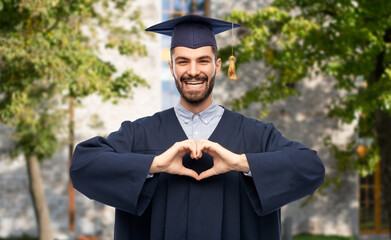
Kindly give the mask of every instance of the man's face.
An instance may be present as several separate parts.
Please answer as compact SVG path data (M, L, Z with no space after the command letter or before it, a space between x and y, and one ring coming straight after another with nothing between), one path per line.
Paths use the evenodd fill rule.
M219 73L221 65L221 59L216 60L211 46L205 46L195 49L184 47L176 47L173 49L172 62L169 62L171 71L175 80L176 86L180 94L182 99L191 104L197 104L201 103L205 100L212 97L211 94L214 84L215 76Z

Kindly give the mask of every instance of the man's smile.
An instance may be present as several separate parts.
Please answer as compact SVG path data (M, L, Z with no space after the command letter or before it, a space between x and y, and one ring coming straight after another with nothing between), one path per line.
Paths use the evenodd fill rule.
M198 90L203 88L205 84L203 84L207 82L206 81L198 80L194 81L185 81L181 82L184 83L186 89L194 90Z
M195 86L200 85L204 83L204 81L195 81L191 82L185 82L186 86L187 85Z

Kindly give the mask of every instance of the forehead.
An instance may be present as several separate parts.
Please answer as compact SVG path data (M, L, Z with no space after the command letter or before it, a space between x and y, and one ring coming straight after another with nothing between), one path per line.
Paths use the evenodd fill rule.
M206 46L198 48L192 49L194 48L180 47L176 47L172 49L172 54L174 59L178 58L179 57L183 57L191 59L195 58L194 59L205 56L209 56L213 58L214 54L211 46Z

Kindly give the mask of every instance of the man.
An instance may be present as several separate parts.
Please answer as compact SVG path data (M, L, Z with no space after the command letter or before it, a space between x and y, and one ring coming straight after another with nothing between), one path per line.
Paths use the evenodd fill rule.
M212 93L215 77L220 72L221 60L217 58L217 46L214 34L233 28L231 23L199 16L190 15L155 25L147 30L172 36L170 68L180 95L180 103L175 107L132 122L123 122L119 130L110 134L108 138L96 137L81 143L76 148L70 171L74 187L90 198L116 208L115 239L166 239L170 240L183 239L257 239L268 240L281 239L280 208L284 205L312 193L323 183L324 168L315 151L309 149L300 143L286 140L271 124L266 124L230 111L214 103Z

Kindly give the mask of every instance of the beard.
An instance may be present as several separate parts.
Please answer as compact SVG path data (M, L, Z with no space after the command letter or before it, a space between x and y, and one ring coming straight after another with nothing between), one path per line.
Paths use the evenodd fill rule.
M202 73L200 74L195 76L191 76L187 74L184 74L180 79L180 83L175 77L175 81L176 87L182 98L187 102L191 104L199 104L209 97L213 89L215 80L215 74L214 74L209 81L208 77L204 74ZM205 88L201 90L187 91L185 91L184 87L188 81L203 81L205 85Z

